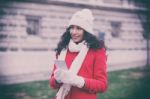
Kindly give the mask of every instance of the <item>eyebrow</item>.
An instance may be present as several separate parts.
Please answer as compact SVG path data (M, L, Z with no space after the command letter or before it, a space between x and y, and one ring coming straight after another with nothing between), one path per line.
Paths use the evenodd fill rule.
M71 25L70 28L74 27L74 26L78 28L83 29L82 27L75 25Z

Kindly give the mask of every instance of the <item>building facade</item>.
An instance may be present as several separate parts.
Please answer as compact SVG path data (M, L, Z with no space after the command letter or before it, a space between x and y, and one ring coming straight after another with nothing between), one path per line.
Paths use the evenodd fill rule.
M6 2L1 2L0 5L0 65L0 84L15 83L37 80L48 79L53 66L53 60L55 59L54 50L58 42L59 38L65 30L68 24L70 18L73 13L79 10L84 8L88 8L92 10L95 17L94 26L94 30L98 38L104 40L107 48L108 64L108 71L111 70L123 69L128 68L140 66L144 66L146 63L146 42L142 35L143 30L140 21L137 16L135 12L140 9L130 2L126 0L42 0L27 0L21 1L17 0L11 1Z

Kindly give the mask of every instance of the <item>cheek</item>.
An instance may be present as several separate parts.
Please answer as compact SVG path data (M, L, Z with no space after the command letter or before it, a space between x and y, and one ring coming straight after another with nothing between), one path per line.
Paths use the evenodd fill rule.
M83 40L84 34L83 32L80 36L80 38L82 38Z
M84 35L80 36L80 40L83 40L83 36Z

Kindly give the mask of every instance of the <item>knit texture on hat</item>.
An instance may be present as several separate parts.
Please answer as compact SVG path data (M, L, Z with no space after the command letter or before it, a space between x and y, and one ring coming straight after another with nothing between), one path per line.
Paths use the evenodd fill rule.
M85 30L86 31L92 34L94 34L93 28L93 24L94 18L92 13L91 10L87 9L82 9L84 10L78 11L74 14L73 15L69 23L69 27L71 25L75 25L79 26Z

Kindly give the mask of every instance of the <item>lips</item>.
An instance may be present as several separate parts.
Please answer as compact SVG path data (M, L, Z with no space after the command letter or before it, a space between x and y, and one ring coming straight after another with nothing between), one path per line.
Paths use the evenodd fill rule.
M73 39L77 39L79 37L72 37Z
M72 36L72 39L76 39L80 37L79 36Z

